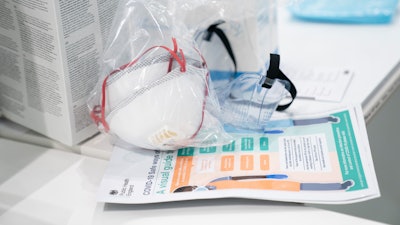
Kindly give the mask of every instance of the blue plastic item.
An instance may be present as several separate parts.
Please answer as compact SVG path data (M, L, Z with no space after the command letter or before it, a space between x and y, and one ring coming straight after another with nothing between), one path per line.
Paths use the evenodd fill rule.
M398 4L398 0L302 0L296 2L289 6L289 10L295 18L312 21L319 22L346 23L368 23L373 24L388 23L392 20L393 16L396 12Z

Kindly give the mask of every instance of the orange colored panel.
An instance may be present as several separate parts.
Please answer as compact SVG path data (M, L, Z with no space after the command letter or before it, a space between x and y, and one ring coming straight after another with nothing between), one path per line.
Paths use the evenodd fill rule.
M234 169L234 157L233 155L230 155L226 156L222 156L221 161L221 166L220 170L223 171L233 171Z
M189 156L185 157L179 157L177 158L172 181L171 188L171 192L175 190L177 188L183 186L189 185L189 181L193 162L193 157Z
M253 170L254 168L254 156L252 155L242 155L240 158L240 169L243 170Z
M269 170L270 168L270 159L269 155L260 155L260 169L263 170Z

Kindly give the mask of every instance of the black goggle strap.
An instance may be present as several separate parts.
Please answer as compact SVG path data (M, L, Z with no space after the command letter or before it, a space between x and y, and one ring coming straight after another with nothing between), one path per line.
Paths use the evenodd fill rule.
M270 54L270 64L267 72L265 81L262 87L271 88L273 83L277 79L286 81L290 84L284 86L291 95L291 100L289 103L282 105L278 105L276 111L282 111L288 108L292 103L297 95L297 91L292 81L281 71L279 67L280 61L280 56L277 54ZM233 52L230 42L223 30L218 27L221 24L225 23L225 21L218 21L208 27L206 35L203 40L210 41L214 33L218 36L224 45L234 65L235 69L235 74L237 71L237 66L236 59Z
M236 75L237 70L237 66L236 59L231 46L230 42L225 33L222 29L218 27L221 24L226 22L224 21L219 21L213 24L208 27L207 32L203 40L210 41L214 33L219 37L227 51L234 65L235 73Z
M280 69L279 67L280 61L280 56L277 54L270 54L270 64L268 69L267 72L265 81L262 87L269 88L271 88L273 83L276 79L287 81L290 85L285 85L285 87L290 94L291 96L291 100L289 103L282 105L278 105L277 109L275 110L280 111L282 111L286 109L291 105L295 98L297 94L297 91L294 84L292 82Z

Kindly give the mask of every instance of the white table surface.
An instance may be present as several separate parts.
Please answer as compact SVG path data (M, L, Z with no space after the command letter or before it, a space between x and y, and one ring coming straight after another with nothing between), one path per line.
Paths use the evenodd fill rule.
M390 24L379 24L373 25L365 24L361 25L353 24L315 23L299 21L292 18L289 12L280 7L278 20L279 50L283 66L303 68L323 67L349 69L355 73L351 83L341 103L318 102L310 100L303 100L297 99L288 111L294 113L309 113L334 108L341 104L362 104L367 123L380 107L400 84L400 16L398 12Z
M98 203L95 199L96 192L107 165L107 161L77 154L23 143L0 138L0 225L21 225L25 224L34 225L66 224L70 225L107 224L190 224L221 223L226 224L253 223L258 221L264 224L333 224L378 224L380 223L359 218L296 204L242 199L227 199L192 201L176 202L141 205L123 205Z

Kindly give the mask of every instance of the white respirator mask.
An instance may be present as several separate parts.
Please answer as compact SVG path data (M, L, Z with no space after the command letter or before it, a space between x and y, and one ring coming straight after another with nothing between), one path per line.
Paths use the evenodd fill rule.
M92 117L101 129L120 138L124 142L147 149L168 150L174 150L190 144L202 128L205 118L210 115L205 110L208 93L208 71L204 66L203 62L185 57L182 50L177 47L176 40L173 38L174 50L164 46L156 46L146 51L136 59L114 71L104 78L101 88L101 103L92 109ZM157 55L149 54L150 51L154 52L157 50ZM168 51L159 54L161 48Z

